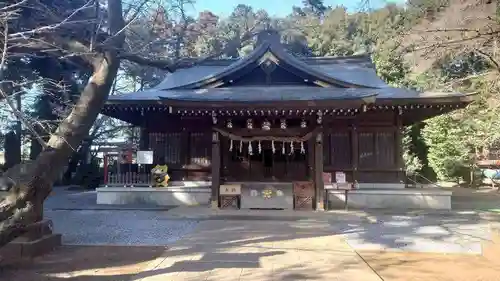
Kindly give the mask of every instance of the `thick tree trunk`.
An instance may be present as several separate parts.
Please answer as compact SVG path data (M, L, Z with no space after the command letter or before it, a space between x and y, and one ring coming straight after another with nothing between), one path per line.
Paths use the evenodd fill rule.
M34 137L32 137L30 143L30 157L29 155L30 160L35 160L41 152L43 148L42 147L39 141Z
M83 139L87 136L90 129L106 100L118 70L120 62L116 51L122 47L124 40L124 35L121 31L124 26L124 22L122 14L122 5L120 0L108 0L108 15L109 29L112 35L111 43L114 47L100 55L94 64L94 72L71 113L60 125L47 144L49 148L41 152L39 156L30 164L26 171L20 171L18 178L14 177L17 186L12 189L8 197L0 202L0 248L23 233L29 225L41 219L41 214L43 202L51 191L53 181L60 174L60 170L66 165L71 155Z
M16 165L18 165L21 161L21 154L20 135L14 132L15 131L9 131L5 136L4 148L5 154L5 168L7 169L11 168Z
M78 165L81 161L82 156L81 153L81 147L77 152L73 153L70 160L67 168L63 176L63 183L66 185L73 184L73 175L76 173Z

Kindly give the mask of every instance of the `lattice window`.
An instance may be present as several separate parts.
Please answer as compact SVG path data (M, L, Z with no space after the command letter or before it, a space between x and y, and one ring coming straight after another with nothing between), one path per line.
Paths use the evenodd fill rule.
M154 153L155 162L160 162L161 158L168 164L180 164L181 162L180 151L181 153L181 133L150 133L149 138L150 147L153 149Z
M391 131L392 132L362 132L358 135L359 145L359 166L366 168L389 167L395 166L395 133Z
M385 167L391 167L395 165L395 132L377 132L375 141L376 145L376 153L377 165Z
M165 162L168 163L175 164L179 164L181 161L181 145L182 141L181 137L181 133L169 133L165 135Z
M360 132L358 136L358 142L359 142L358 146L359 162L358 160L359 167L368 167L372 168L376 166L375 146L374 143L374 133L368 132Z
M210 134L202 133L190 133L190 163L206 167L210 165L211 149L211 143Z
M352 159L351 150L351 140L349 132L337 132L339 133L334 133L329 136L330 156L330 165L337 167L351 167L351 157Z

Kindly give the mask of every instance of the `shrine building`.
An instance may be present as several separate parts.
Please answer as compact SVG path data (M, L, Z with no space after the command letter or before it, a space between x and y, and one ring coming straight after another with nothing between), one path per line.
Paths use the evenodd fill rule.
M105 115L122 120L141 128L141 141L137 150L152 151L153 165L130 169L138 175L127 178L133 187L125 187L110 172L107 181L114 177L116 183L98 189L101 203L123 203L139 189L142 197L148 190L146 175L151 167L160 162L167 163L171 186L158 188L170 194L161 196L156 189L148 198L161 206L160 198L166 198L164 204L210 204L217 208L236 207L251 209L309 209L322 210L326 207L335 208L335 202L350 199L353 207L379 208L392 207L449 209L451 193L439 190L407 189L405 170L402 154L402 127L464 107L473 100L471 96L458 93L425 93L390 86L377 76L375 67L369 56L327 57L299 57L288 53L280 42L280 35L272 30L259 33L256 48L247 56L236 59L216 59L203 61L191 67L171 73L157 86L144 91L111 96L102 111Z

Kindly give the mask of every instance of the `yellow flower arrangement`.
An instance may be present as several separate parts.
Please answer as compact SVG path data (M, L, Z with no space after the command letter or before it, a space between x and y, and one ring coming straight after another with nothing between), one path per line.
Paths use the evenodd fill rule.
M263 191L262 194L265 199L270 199L272 196L272 192L273 194L272 190L267 189Z

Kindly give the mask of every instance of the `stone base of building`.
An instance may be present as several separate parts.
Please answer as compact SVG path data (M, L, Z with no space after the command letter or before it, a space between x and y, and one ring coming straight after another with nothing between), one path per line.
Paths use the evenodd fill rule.
M0 260L12 261L24 258L31 258L51 252L62 244L62 238L61 234L56 234L52 233L50 221L43 221L38 223L38 227L32 230L28 233L16 239L0 249Z
M347 207L370 209L442 209L447 210L451 209L451 198L452 192L434 189L407 189L401 188L400 184L390 184L388 188L378 189L374 187L384 185L376 183L359 185L359 189L347 191ZM194 188L192 183L186 182L182 185L156 188L146 187L103 187L97 189L97 204L125 205L130 204L138 204L164 206L194 206L199 205L214 206L216 202L211 202L211 191L210 182L205 182L205 185L197 184ZM281 183L282 184L246 183L256 189L261 186L274 187L279 186L283 196L274 200L252 196L247 188L242 188L241 209L257 208L280 209L293 209L293 194L291 194L291 184ZM337 209L345 207L345 190L328 190L328 209ZM323 209L321 205L317 210Z
M219 205L217 200L211 200L211 207L213 210L217 210L219 209Z
M163 206L188 206L205 205L210 204L211 196L210 186L201 187L174 186L172 187L104 187L96 189L97 195L97 204L120 205L137 204Z
M357 190L351 190L347 192L347 206L355 208L366 209L428 209L451 210L451 200L452 192L435 189L377 189L369 189L365 190L359 189ZM346 192L343 190L330 190L328 193L328 201L329 209L335 209L344 208L346 204Z
M358 183L358 189L405 189L406 187L407 186L403 183Z

